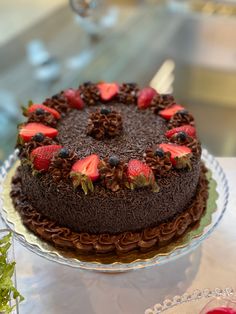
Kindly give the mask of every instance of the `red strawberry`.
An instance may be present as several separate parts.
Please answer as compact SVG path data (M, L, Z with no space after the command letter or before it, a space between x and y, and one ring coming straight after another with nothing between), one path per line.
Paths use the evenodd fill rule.
M196 138L196 129L190 125L184 125L179 127L178 127L168 130L165 134L167 138L171 138L174 134L176 134L180 132L184 132L189 136L195 138Z
M100 161L98 156L94 154L92 154L82 159L77 161L72 167L70 176L73 178L73 185L76 187L80 185L81 185L83 190L86 195L90 189L91 193L94 189L93 184L92 182L98 179L99 175L98 169L98 165Z
M158 94L155 89L154 89L151 87L147 87L145 88L141 89L138 95L138 108L141 109L145 109L149 107L154 96Z
M116 83L107 83L104 82L97 84L97 86L100 92L100 96L102 100L107 101L113 98L119 91L119 85Z
M177 112L183 109L184 109L184 107L180 105L176 104L175 104L171 105L172 106L166 108L166 109L160 111L159 114L159 115L168 120L171 119L172 116Z
M191 169L191 165L190 161L191 155L192 157L191 149L185 146L178 145L170 143L168 144L163 143L158 146L165 152L170 152L171 156L170 156L172 164L177 168L179 169L187 167Z
M46 146L42 146L34 149L31 153L30 158L32 162L35 169L39 171L47 171L50 165L51 161L53 157L62 147L61 145L50 145Z
M32 137L38 133L41 133L48 137L52 138L56 136L57 136L58 132L56 129L46 126L40 123L37 123L33 122L31 123L25 124L20 127L19 135L21 139L22 139L26 142L30 141Z
M127 174L130 181L129 187L132 189L136 188L134 187L152 186L152 187L154 191L158 191L158 189L153 172L151 168L146 164L142 162L139 160L134 159L129 161L128 165Z
M70 107L75 108L80 110L84 108L84 103L80 95L80 94L79 90L72 89L68 89L64 91L64 95L67 100Z
M56 119L60 119L60 117L61 117L59 112L54 109L53 109L41 104L33 104L28 107L27 112L28 114L31 113L35 112L37 109L42 109L44 111L51 113Z

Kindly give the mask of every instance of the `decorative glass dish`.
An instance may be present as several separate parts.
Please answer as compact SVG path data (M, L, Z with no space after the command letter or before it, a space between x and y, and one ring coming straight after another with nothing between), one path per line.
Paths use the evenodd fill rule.
M165 247L144 253L139 252L127 254L125 257L107 256L106 257L94 256L73 255L53 247L49 244L41 240L26 229L22 223L19 215L15 210L9 196L11 180L19 163L16 150L4 163L0 171L0 207L2 210L2 215L7 225L15 234L16 239L23 245L35 253L52 261L73 267L104 272L120 272L158 265L173 261L177 258L192 251L204 240L209 236L219 223L225 212L228 200L229 189L226 177L221 167L215 158L204 149L202 155L202 159L209 170L209 174L210 188L207 209L200 222L192 229L183 236Z
M159 304L155 304L153 308L150 308L145 311L145 314L158 314L162 313L169 314L210 314L209 310L210 311L214 309L223 309L227 308L236 310L236 297L233 289L229 287L224 289L218 288L212 289L196 290L192 293L185 293L181 296L176 296L171 299L167 299ZM231 314L230 309L229 312L214 312L220 314L226 313Z

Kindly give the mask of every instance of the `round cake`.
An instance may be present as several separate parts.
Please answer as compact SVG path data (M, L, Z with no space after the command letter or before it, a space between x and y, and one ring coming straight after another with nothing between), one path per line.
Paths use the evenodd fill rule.
M121 84L102 82L96 84L87 82L74 89L68 89L47 99L41 104L30 103L23 113L27 117L27 121L19 126L19 134L17 146L19 150L20 165L12 181L11 195L15 208L20 214L25 225L43 239L58 247L86 254L95 254L106 253L125 254L133 250L150 250L167 244L187 231L200 219L205 209L208 195L208 185L205 168L201 161L201 145L197 137L193 116L170 95L160 94L150 86L140 89L136 83L125 83Z

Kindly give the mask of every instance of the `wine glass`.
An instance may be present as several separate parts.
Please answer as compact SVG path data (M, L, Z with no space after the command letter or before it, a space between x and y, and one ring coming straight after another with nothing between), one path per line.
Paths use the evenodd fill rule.
M119 11L117 7L113 5L111 6L108 1L100 0L69 0L70 5L72 9L76 14L76 20L81 27L92 37L98 37L108 29L114 26L118 19L118 13Z

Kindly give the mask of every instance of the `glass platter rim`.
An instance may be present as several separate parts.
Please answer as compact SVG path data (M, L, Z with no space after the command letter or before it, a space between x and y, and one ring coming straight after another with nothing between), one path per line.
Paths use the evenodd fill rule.
M171 251L168 255L158 254L146 260L138 259L128 263L115 262L108 264L104 264L96 262L86 261L85 262L74 258L69 258L56 254L53 252L45 252L37 244L28 243L24 235L15 232L12 222L7 219L7 214L1 206L0 210L5 223L14 233L17 240L25 247L38 255L47 259L70 267L103 272L121 272L149 267L156 265L160 265L174 260L179 257L191 252L199 246L214 230L221 220L226 210L229 196L229 189L226 176L222 168L214 156L209 153L206 149L203 149L202 154L202 159L205 163L208 169L211 170L213 179L216 181L217 185L216 189L222 188L216 201L217 205L217 209L213 214L211 223L204 227L203 233L199 236L191 240L188 244L183 247L178 247ZM3 183L9 172L14 165L18 158L18 152L16 149L13 154L5 161L0 169L0 184ZM218 215L216 221L213 221L215 215Z
M193 302L196 304L196 302L201 300L206 299L207 303L210 299L219 298L223 299L226 298L233 298L235 302L236 300L236 295L234 289L231 287L219 288L221 287L214 287L216 288L211 288L197 289L192 292L186 292L181 295L176 295L173 297L165 299L165 300L150 307L145 310L144 314L156 314L167 313L174 308Z

